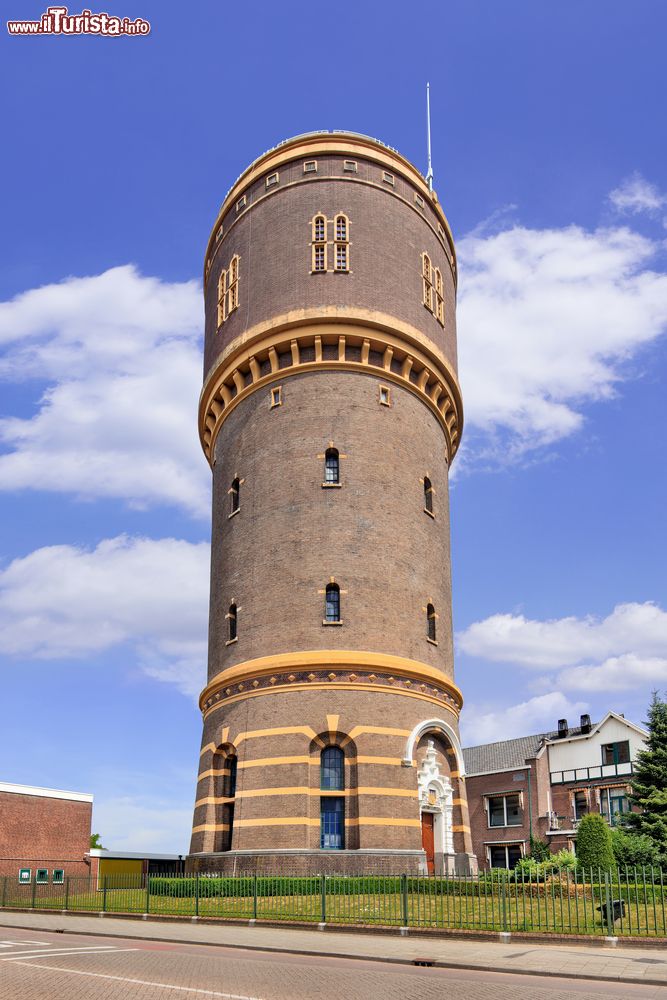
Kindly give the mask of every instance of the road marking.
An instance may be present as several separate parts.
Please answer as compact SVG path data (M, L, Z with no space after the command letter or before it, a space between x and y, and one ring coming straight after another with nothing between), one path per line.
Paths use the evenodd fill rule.
M15 939L13 940L8 940L0 941L0 946L5 947L11 947L19 945L29 945L48 946L49 942L42 941L24 940Z
M13 955L8 955L0 957L0 962L13 962L26 957L55 957L61 955L83 954L115 952L121 950L139 950L134 948L130 949L118 949L113 946L89 946L77 948L71 946L69 947L37 952L31 952L23 951Z
M147 981L131 978L64 968L47 966L17 960L15 964L52 971L63 972L69 974L91 977L133 984L155 987L211 997L217 997L223 1000L261 1000L261 998L215 991L151 981ZM140 949L118 949L118 951L134 951Z

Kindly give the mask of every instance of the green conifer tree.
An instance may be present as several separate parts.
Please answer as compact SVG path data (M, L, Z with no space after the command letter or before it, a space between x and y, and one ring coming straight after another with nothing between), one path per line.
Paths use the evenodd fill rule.
M578 826L576 842L576 851L577 863L585 869L599 869L607 871L616 867L611 837L611 831L605 819L599 813L589 813L582 818Z
M634 775L631 783L632 791L629 803L640 811L628 813L624 818L628 829L649 838L656 848L658 862L663 869L667 871L667 704L655 690L648 711L646 749L637 753L634 765Z

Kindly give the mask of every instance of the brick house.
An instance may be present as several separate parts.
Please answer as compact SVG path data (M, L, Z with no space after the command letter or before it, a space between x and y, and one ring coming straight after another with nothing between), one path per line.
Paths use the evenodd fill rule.
M91 794L6 783L0 783L0 876L14 877L21 882L59 883L69 876L86 876L90 870L87 855L90 845L93 798Z
M531 836L547 841L552 851L575 847L577 823L586 812L600 812L613 826L629 807L629 784L637 751L644 748L646 732L617 713L610 712L598 723L592 724L588 715L581 716L579 727L570 728L566 720L560 720L555 731L463 749L466 772L466 784L473 846L480 868L499 867L513 868L519 858L529 853Z

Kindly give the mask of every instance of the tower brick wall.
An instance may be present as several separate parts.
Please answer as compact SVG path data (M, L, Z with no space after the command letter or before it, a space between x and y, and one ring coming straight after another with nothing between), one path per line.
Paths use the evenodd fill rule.
M199 433L213 472L212 548L208 683L201 697L203 735L189 866L226 871L411 870L465 867L472 852L457 722L462 698L454 682L451 612L448 474L462 430L462 406L456 375L456 259L447 221L420 174L403 157L376 141L349 134L316 133L283 144L254 162L229 192L213 230L205 261L206 346ZM334 788L321 787L322 759L327 747L339 747L343 777ZM434 814L435 847L422 848L424 813ZM326 455L334 449L338 481L326 483ZM338 590L341 613L332 617L327 588ZM318 239L314 218L323 220Z

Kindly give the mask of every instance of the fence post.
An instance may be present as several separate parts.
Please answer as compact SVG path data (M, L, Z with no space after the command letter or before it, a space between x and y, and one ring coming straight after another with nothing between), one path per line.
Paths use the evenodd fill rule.
M326 875L322 874L320 877L321 881L321 923L325 924L326 920Z
M507 898L506 875L505 871L501 869L500 874L501 902L501 909L502 929L503 933L508 931L507 914Z
M401 877L402 908L402 926L407 928L409 915L408 912L408 879L407 874L404 873Z
M150 876L148 870L146 873L146 898L145 911L148 915L150 908Z
M36 873L32 885L31 908L33 909L35 908L36 886L37 886L36 879Z
M108 876L104 876L103 883L103 912L106 912L107 904L107 882Z
M253 877L253 920L257 919L258 904L257 893L257 876L256 873Z
M6 875L3 880L3 886L2 901L1 905L4 909L6 901L7 882L8 878Z
M65 890L64 909L66 910L68 909L69 891L69 884L70 878L68 875L65 879Z
M606 912L607 932L608 936L613 937L614 935L614 918L611 892L610 889L610 872L606 871L604 876L605 882L605 896Z
M195 873L195 916L199 917L199 894L200 890L199 879L199 873L198 869Z

